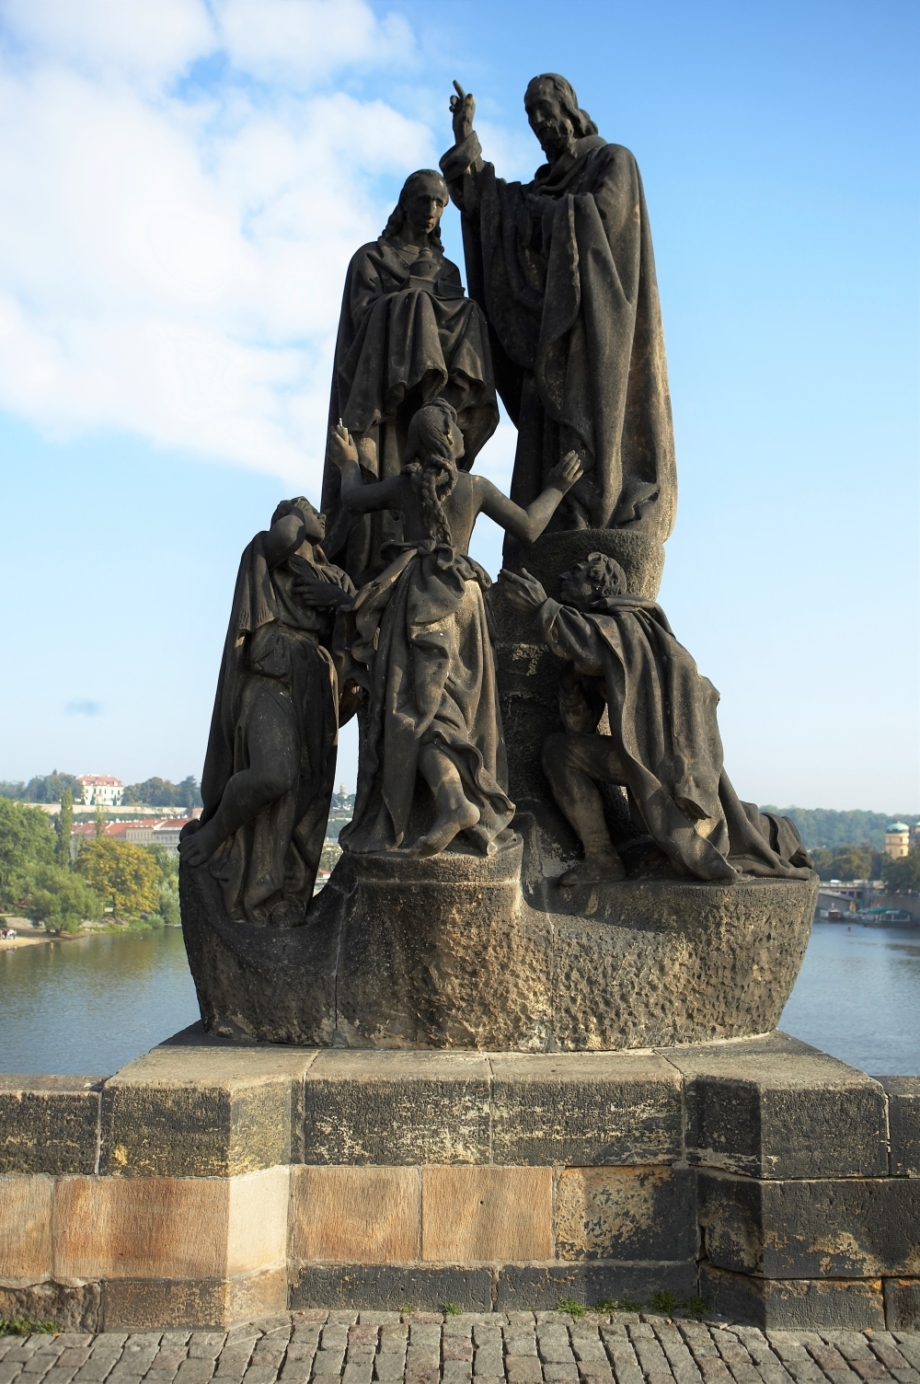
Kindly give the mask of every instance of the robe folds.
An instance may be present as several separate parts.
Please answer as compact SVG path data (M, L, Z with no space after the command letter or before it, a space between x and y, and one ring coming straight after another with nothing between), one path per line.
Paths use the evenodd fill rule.
M303 921L316 878L334 782L338 735L339 693L337 668L328 648L331 617L305 605L292 593L293 580L300 574L353 591L351 581L315 547L313 563L296 554L272 569L265 554L263 532L243 550L221 665L202 780L202 824L214 817L231 776L249 767L252 747L257 736L282 734L286 746L294 748L300 766L294 785L223 843L209 864L221 887L225 906L232 919L257 924L289 925Z
M487 327L480 307L465 296L458 267L439 254L433 279L415 277L414 266L394 244L383 238L360 248L352 258L346 278L336 348L329 412L330 425L341 419L352 434L374 436L377 444L377 470L367 478L379 481L399 472L410 414L435 397L444 396L455 406L466 449L460 464L468 470L481 448L495 430L499 420ZM344 565L349 534L356 529L373 529L376 516L351 516L341 503L339 468L326 460L321 508L327 517L326 550ZM377 544L401 536L393 529L377 536ZM353 555L347 566L357 580L359 559Z
M369 697L353 821L339 835L347 850L363 853L410 846L429 829L433 802L426 787L419 803L419 758L424 745L435 744L457 768L465 797L480 811L480 821L466 835L485 853L513 816L514 806L507 797L507 771L492 651L483 596L491 581L480 565L447 544L431 541L390 547L395 557L378 579L359 591L353 610L344 617L353 664L365 669Z
M580 708L571 686L561 702L568 729L582 731L596 728L606 700L612 742L622 765L632 814L680 871L703 880L731 880L742 874L784 878L810 878L813 872L793 822L759 812L755 805L740 802L724 770L722 747L716 717L718 694L711 682L700 674L691 655L676 641L661 608L633 596L609 597L606 612L585 614L548 599L536 614L543 639L553 653L572 664L575 674L588 681Z
M540 169L531 183L504 182L482 159L475 131L441 159L441 168L462 214L467 272L471 296L482 306L489 321L498 391L519 433L510 497L525 507L543 490L549 470L569 448L577 449L589 470L549 524L550 529L637 527L663 542L672 529L676 504L676 470L664 340L650 229L640 174L632 153L595 135L578 139L574 153Z

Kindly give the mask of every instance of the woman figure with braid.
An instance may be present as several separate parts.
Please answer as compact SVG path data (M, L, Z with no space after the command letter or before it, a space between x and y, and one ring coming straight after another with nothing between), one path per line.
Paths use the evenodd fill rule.
M368 693L354 819L339 837L345 850L361 853L404 848L421 857L439 854L461 833L485 855L495 850L494 840L510 821L515 808L508 798L505 754L483 595L491 583L487 573L467 553L476 517L483 512L518 541L532 543L544 530L560 502L582 473L579 459L571 452L549 474L546 488L525 510L511 501L488 480L460 469L464 443L454 407L440 397L421 408L411 420L401 473L373 484L364 481L355 443L342 423L331 429L329 453L340 470L342 503L355 515L393 509L402 515L403 542L388 546L389 567L360 591L346 619L351 652Z

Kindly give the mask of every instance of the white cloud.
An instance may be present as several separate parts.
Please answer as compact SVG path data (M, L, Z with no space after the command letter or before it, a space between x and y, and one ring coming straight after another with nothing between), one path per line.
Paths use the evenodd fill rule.
M0 0L6 40L0 63L0 179L10 211L0 223L0 406L58 434L103 426L131 430L161 445L183 448L317 485L323 446L331 353L346 262L357 245L378 234L388 209L379 182L431 163L436 155L428 128L382 101L310 86L309 75L356 62L393 64L410 47L402 19L378 20L362 0L217 0L215 31L200 0ZM236 76L182 95L176 81L197 58L209 55L225 42ZM260 77L279 74L269 100L249 93L240 73Z

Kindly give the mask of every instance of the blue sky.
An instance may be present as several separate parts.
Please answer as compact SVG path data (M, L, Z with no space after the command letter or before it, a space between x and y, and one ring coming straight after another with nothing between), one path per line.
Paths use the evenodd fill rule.
M8 195L0 236L0 548L9 650L0 684L0 778L21 778L56 767L133 779L199 773L238 554L285 493L317 495L331 351L345 266L355 247L378 233L405 173L434 162L448 144L451 78L476 93L482 142L501 174L528 178L540 160L520 103L527 80L543 69L565 73L606 137L634 150L646 185L662 297L678 451L680 503L660 597L675 630L719 689L727 766L742 796L770 803L918 811L917 291L918 287L917 5L892 0L581 3L563 23L558 4L371 5L354 0L137 0L128 8L100 0L0 0L0 177ZM507 485L514 436L507 423L477 464ZM494 574L500 562L496 531L484 520L475 551ZM457 213L444 217L448 252L463 265ZM354 736L345 733L340 776L354 784Z

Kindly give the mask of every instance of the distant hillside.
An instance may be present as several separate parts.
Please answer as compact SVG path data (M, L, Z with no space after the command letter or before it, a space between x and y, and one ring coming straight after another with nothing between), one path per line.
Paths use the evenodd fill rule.
M822 847L833 849L847 845L867 844L877 850L883 850L885 830L888 823L898 819L912 826L920 820L916 814L884 814L861 810L839 811L828 809L805 809L794 806L779 808L768 804L760 810L791 817L797 827L807 850Z

